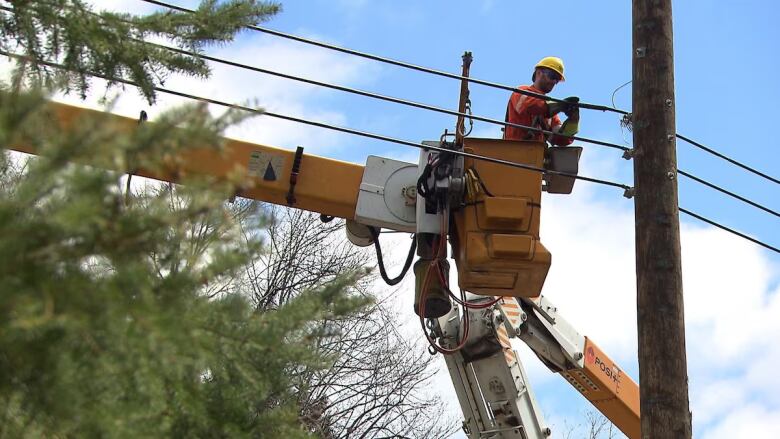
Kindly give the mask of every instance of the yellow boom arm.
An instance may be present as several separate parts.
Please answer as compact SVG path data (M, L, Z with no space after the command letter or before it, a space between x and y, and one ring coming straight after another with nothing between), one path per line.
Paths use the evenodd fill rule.
M293 174L293 166L296 161L296 152L227 138L222 151L206 148L188 150L177 160L178 166L162 174L140 169L133 174L159 180L176 182L177 176L190 175L205 175L220 178L227 178L229 174L238 170L246 171L253 183L238 195L244 197L281 205L286 205L327 215L350 219L354 217L364 166L306 154L300 154L298 168ZM49 103L56 118L51 122L59 124L62 129L66 130L88 115L99 115L123 130L137 129L138 121L130 118L102 113L97 111L58 103ZM10 149L31 154L37 154L35 146L21 139L17 144L10 145ZM293 175L295 183L290 183Z

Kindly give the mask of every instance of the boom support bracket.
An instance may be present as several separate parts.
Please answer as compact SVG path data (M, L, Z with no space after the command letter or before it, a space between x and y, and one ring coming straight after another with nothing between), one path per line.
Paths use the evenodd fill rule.
M304 148L302 146L298 146L296 149L289 180L289 190L286 199L288 206L294 206L296 202L295 193L294 193L300 171L300 169L303 153Z

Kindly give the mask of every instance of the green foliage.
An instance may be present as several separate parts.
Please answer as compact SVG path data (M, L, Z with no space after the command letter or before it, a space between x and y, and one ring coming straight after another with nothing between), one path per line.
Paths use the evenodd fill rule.
M23 160L5 155L0 166L5 172L0 190L0 405L0 437L307 437L299 425L293 376L300 369L327 367L329 359L318 355L315 346L326 334L314 321L351 314L364 303L343 293L357 278L347 275L317 291L303 294L274 311L258 312L241 296L227 292L208 297L210 287L229 281L261 250L260 243L240 231L224 203L236 189L235 183L192 179L174 190L145 191L127 203L119 177L139 165L152 169L165 157L174 157L192 145L219 144L219 132L237 119L232 113L213 120L202 106L191 106L162 116L158 122L143 124L131 132L119 130L100 114L82 117L72 131L58 131L42 95L12 92L0 90L0 143L29 142L38 146L42 157Z
M232 0L228 1L204 0L194 13L171 11L158 12L145 16L107 12L94 12L82 0L39 0L35 1L14 1L0 13L0 49L35 59L63 65L65 70L56 69L32 62L24 65L19 73L39 84L62 86L67 91L76 90L84 97L89 89L89 75L128 80L138 84L142 94L151 104L155 97L154 86L164 83L165 78L174 73L206 78L209 73L208 65L201 59L169 51L143 42L150 37L160 37L179 48L197 52L206 45L227 43L245 26L256 24L269 18L281 10L277 3L252 0ZM118 82L109 80L112 86Z

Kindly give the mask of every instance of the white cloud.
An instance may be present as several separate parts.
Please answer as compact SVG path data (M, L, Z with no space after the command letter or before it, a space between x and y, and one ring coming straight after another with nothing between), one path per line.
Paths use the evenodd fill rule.
M699 437L751 437L751 432L764 432L753 437L767 436L776 426L775 421L763 421L751 426L745 425L761 414L768 415L780 410L780 384L776 378L776 366L780 360L780 349L772 334L780 334L780 293L776 286L780 272L755 245L718 229L694 223L683 223L681 229L686 326L691 407L697 428L707 433ZM564 315L584 334L589 336L625 367L636 361L636 319L633 214L632 205L616 199L607 204L596 199L588 187L578 187L574 196L559 198L547 197L544 203L542 240L553 253L553 263L544 293L559 306ZM706 428L714 423L718 427L711 431Z
M212 64L212 76L207 80L177 76L168 78L163 87L169 89L233 104L262 108L275 113L340 126L349 125L348 117L341 108L328 109L329 102L336 92L297 82L220 64ZM371 83L379 73L378 67L353 58L345 58L327 51L268 38L254 38L235 45L208 52L213 56L296 76L349 86ZM228 131L227 135L249 141L287 148L303 145L309 152L320 153L341 148L352 139L328 130L265 116L251 118ZM109 96L119 94L112 111L130 117L137 117L141 110L146 110L152 122L155 115L171 107L189 100L159 92L157 104L150 106L131 86L124 90L109 90ZM83 102L76 96L58 96L57 100L100 109L99 99L103 96L103 81L95 80L91 96ZM225 107L210 105L215 113L223 112Z
M691 392L690 405L696 409L693 413L694 422L706 425L716 423L733 412L736 407L743 407L748 399L748 393L740 381L735 379L725 379L723 380L714 381L702 386L693 386L693 391Z
M630 358L635 355L636 333L633 216L632 206L617 192L613 201L606 203L595 198L592 185L577 182L572 196L550 195L543 198L541 242L552 252L553 261L543 293L558 306L565 318L570 321L579 332L591 338L618 362L620 358Z
M212 76L206 80L176 76L168 78L162 87L177 91L213 99L227 103L262 108L276 113L334 125L349 126L349 117L342 107L329 108L330 102L338 92L302 83L211 62ZM377 64L323 49L292 42L252 32L244 32L231 45L205 50L212 56L291 75L351 87L371 85L382 72ZM226 132L229 137L286 148L303 145L310 154L337 150L354 141L353 137L324 129L265 116L251 118ZM157 114L173 106L192 101L160 92L157 101L152 107L130 86L105 91L104 80L94 79L90 94L84 102L76 95L56 95L55 100L81 106L103 109L102 98L115 98L112 112L136 119L142 109L146 111L152 122ZM90 0L95 9L145 14L161 8L138 0ZM12 63L4 58L0 62L0 78L9 79ZM197 6L198 2L190 0L174 2L178 5L191 8ZM222 106L210 105L211 110L218 115L226 109ZM316 39L328 40L325 35Z
M708 439L746 439L776 437L779 430L780 432L780 410L769 410L765 407L757 404L739 405L733 404L728 414L718 420L713 428L704 430L704 434L696 436Z

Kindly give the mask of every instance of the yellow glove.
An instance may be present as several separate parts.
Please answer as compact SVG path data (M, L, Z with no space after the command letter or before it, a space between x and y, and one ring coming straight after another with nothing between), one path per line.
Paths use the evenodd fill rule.
M577 134L578 130L578 120L567 119L562 125L559 131L559 134L567 136L573 136Z

